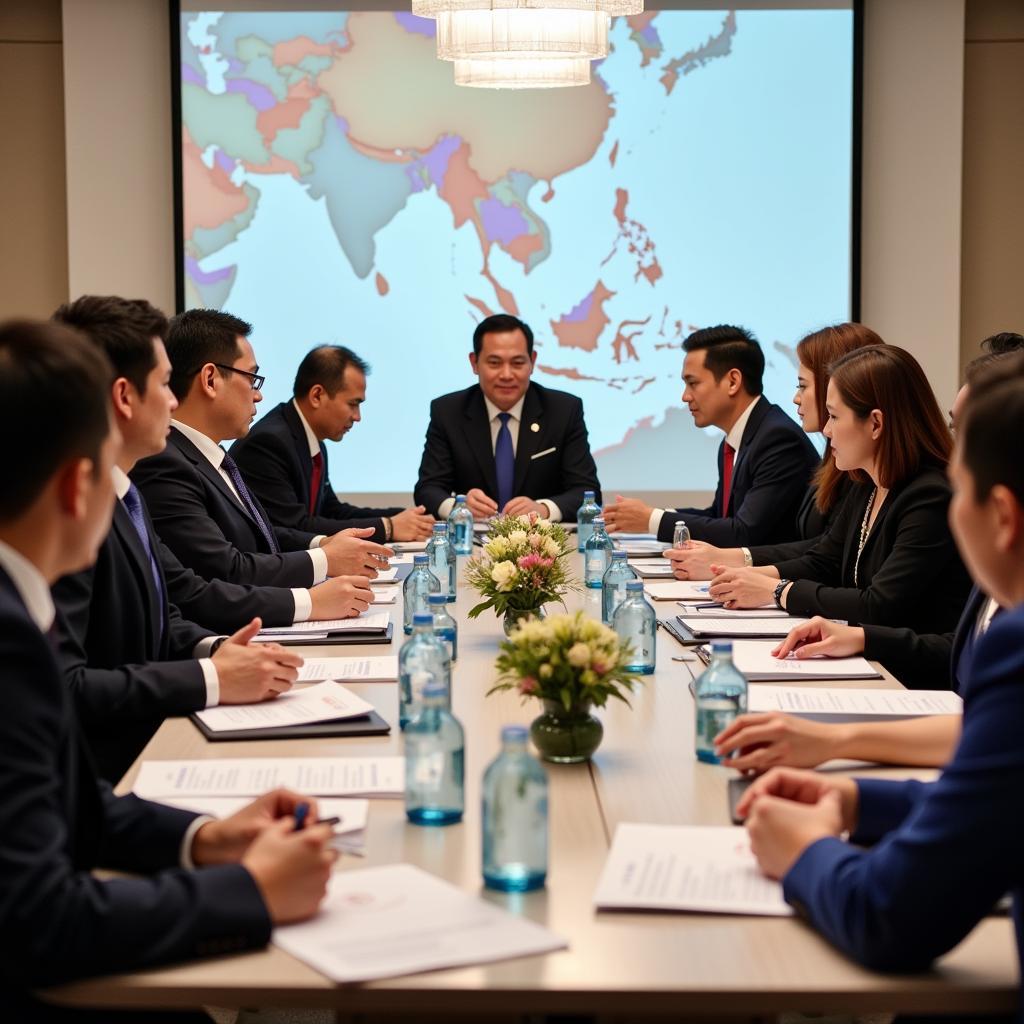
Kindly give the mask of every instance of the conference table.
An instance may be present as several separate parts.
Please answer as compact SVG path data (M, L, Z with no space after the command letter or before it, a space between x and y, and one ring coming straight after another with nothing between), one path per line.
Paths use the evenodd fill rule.
M371 799L364 859L342 856L339 872L406 861L485 899L545 925L568 941L568 949L550 954L352 985L337 985L278 948L79 982L47 991L46 998L81 1006L166 1007L186 1006L332 1008L340 1020L474 1017L499 1022L539 1013L591 1014L602 1020L657 1018L761 1020L783 1012L1007 1013L1016 1009L1018 982L1014 936L1009 918L992 915L929 973L884 976L854 965L799 919L701 914L595 911L592 898L618 823L728 825L726 783L734 772L695 760L694 703L687 684L704 667L670 634L659 629L656 672L637 690L631 708L615 703L599 712L605 728L603 743L589 764L548 766L550 851L547 888L530 894L501 894L482 888L480 790L483 771L499 750L502 724L529 724L541 708L506 691L487 698L503 628L492 612L468 619L475 596L461 582L454 613L459 625L459 656L453 670L452 703L466 733L466 810L462 824L423 828L407 823L401 799ZM392 725L390 736L210 743L188 719L166 720L139 759L401 755L396 683L348 684ZM304 656L375 656L398 652L401 636L401 596L391 610L396 626L393 646L304 647ZM566 606L600 618L600 592L593 590L567 595ZM870 767L861 770L894 777L930 777L928 772ZM898 681L886 673L881 679L844 685L898 687ZM138 764L123 779L119 792L130 790ZM678 609L659 603L659 618Z

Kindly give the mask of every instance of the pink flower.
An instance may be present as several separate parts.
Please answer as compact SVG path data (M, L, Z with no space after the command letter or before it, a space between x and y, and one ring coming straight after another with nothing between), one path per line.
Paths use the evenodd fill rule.
M608 670L608 666L604 661L596 660L592 662L591 668L599 675L604 675Z
M540 565L543 561L540 557L534 554L528 554L520 557L517 561L519 568L523 570L528 570Z
M551 558L540 557L538 561L538 566L545 568L550 568L554 564L554 560Z
M538 690L538 683L536 679L532 677L523 677L519 683L519 691L521 695L530 695L534 693Z

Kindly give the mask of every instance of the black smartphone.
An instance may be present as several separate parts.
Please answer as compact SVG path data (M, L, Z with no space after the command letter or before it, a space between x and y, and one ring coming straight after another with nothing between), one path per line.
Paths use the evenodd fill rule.
M743 824L744 819L738 817L736 811L737 804L753 780L753 777L737 776L729 780L727 786L729 814L731 822L735 825L739 825Z

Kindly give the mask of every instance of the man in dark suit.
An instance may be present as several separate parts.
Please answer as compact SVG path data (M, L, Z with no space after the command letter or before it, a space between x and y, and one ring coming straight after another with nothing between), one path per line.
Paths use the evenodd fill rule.
M170 386L179 405L165 451L137 463L131 477L144 496L161 539L183 563L204 578L229 580L236 583L308 588L333 576L362 575L373 577L392 551L366 539L372 531L341 531L329 537L275 525L220 442L245 435L254 416L263 381L249 338L250 325L228 314L213 310L190 310L172 319L166 345L172 367Z
M530 382L536 359L531 328L514 316L500 315L485 318L474 331L470 363L480 382L467 390L442 396L431 403L430 419L414 498L440 520L448 517L457 494L466 494L468 506L476 518L486 518L496 513L523 514L532 512L555 521L573 520L587 490L593 490L601 501L596 468L589 446L582 404L577 397Z
M326 535L345 528L373 528L372 539L379 542L424 540L430 537L433 521L422 508L360 508L340 501L329 479L326 439L338 443L361 418L361 406L365 401L368 364L344 346L320 346L307 353L298 367L291 402L281 403L257 421L245 436L235 441L230 450L246 481L276 525Z
M115 376L110 387L113 412L123 441L114 474L116 495L112 527L93 566L58 582L53 590L60 614L60 654L83 726L102 775L115 783L132 763L166 716L188 713L221 703L250 703L271 697L289 687L302 660L279 647L249 646L246 641L263 620L292 623L301 604L306 617L339 618L365 609L372 598L364 577L334 579L312 592L205 581L183 567L157 539L143 499L126 476L138 459L163 450L176 402L168 386L170 367L162 342L167 330L167 318L147 302L110 296L85 296L58 309L55 320L78 329L109 357ZM207 658L216 639L208 628L182 618L178 595L235 635Z
M654 533L663 541L672 542L675 523L684 519L692 537L724 548L779 543L798 539L797 514L819 457L803 429L779 407L766 401L762 393L764 354L754 337L742 328L722 325L693 332L684 342L683 396L698 427L716 426L726 434L718 452L718 482L713 503L708 508L655 509L638 499L619 497L603 511L610 530Z
M74 1021L77 1013L44 1002L30 990L79 978L265 945L274 924L311 916L324 896L333 856L327 845L332 831L324 826L292 833L298 795L277 790L221 822L130 796L117 797L95 778L88 752L78 738L74 708L50 643L54 613L49 584L90 564L108 530L114 498L111 472L120 440L109 416L109 365L100 353L70 329L51 323L13 322L0 326L0 435L24 440L5 451L5 485L0 491L0 968L4 1011L16 1021ZM102 880L91 872L100 866L138 875ZM127 1020L165 1019L131 1011ZM113 1011L103 1011L103 1020L125 1019ZM166 1019L194 1019L178 1013Z

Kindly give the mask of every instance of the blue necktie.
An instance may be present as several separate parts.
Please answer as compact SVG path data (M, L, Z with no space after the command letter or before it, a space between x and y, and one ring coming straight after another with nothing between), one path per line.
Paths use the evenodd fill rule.
M501 424L497 436L495 448L495 463L497 487L497 500L499 513L513 496L515 459L510 431L508 425L511 414L507 412L502 412L497 414Z
M148 559L158 600L159 618L160 624L158 634L162 638L165 609L164 588L153 552L149 533L145 521L140 494L134 484L131 484L122 501L134 527Z
M271 553L278 554L279 550L275 537L262 515L244 481L236 463L230 456L225 453L222 464L233 484L243 504L257 525L268 545Z

